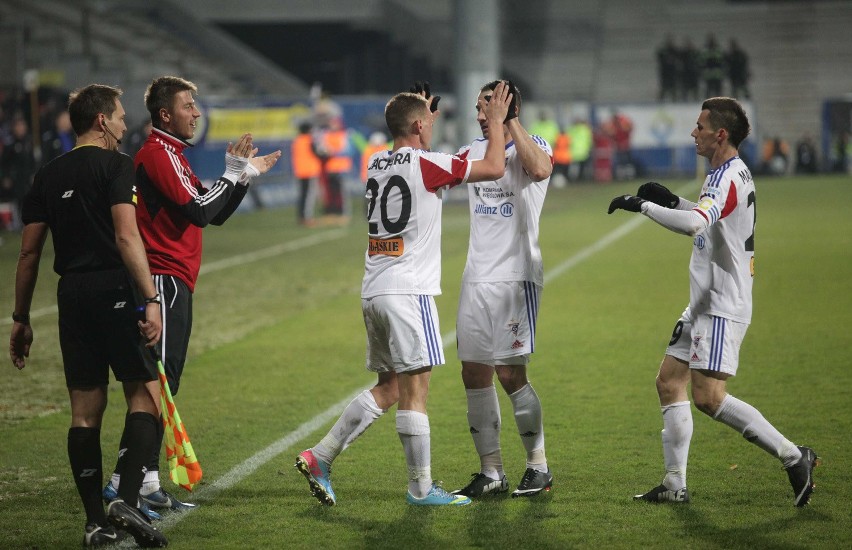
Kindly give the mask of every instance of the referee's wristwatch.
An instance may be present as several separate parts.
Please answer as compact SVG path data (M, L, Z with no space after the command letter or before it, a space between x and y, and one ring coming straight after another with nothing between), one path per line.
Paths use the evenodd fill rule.
M13 321L19 323L27 325L31 324L30 323L30 313L20 314L13 312L12 317Z
M144 298L144 302L146 305L149 304L154 303L161 304L161 297L159 293L154 296L150 298Z

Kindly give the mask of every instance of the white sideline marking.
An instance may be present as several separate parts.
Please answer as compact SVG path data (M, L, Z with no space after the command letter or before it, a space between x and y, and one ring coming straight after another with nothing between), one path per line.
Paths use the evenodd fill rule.
M371 383L330 407L283 437L236 466L210 485L204 487L196 492L200 500L210 499L214 495L237 484L266 463L287 450L293 445L314 432L328 421L337 417L345 406L360 393L375 385ZM558 277L631 232L648 218L640 215L632 218L591 245L573 255L545 274L544 278L546 282ZM157 524L163 529L170 529L198 508L194 508L182 512L169 514ZM456 341L456 331L454 330L442 336L442 344L445 349ZM133 547L132 541L127 547ZM120 547L125 547L126 540ZM683 190L679 189L677 195Z
M285 253L300 250L320 243L337 239L346 235L346 229L338 229L310 235L288 242L282 243L258 250L207 263L201 266L199 276L210 273L272 257ZM31 311L30 316L32 320L48 315L58 313L58 308L56 304ZM0 326L12 325L11 318L2 317L0 321Z

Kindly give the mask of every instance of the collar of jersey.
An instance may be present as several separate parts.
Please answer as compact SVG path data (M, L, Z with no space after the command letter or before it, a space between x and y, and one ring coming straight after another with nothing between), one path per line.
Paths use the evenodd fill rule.
M152 134L155 134L164 139L172 143L176 146L178 146L182 149L186 147L193 147L193 145L187 141L167 131L160 129L156 128L152 128Z

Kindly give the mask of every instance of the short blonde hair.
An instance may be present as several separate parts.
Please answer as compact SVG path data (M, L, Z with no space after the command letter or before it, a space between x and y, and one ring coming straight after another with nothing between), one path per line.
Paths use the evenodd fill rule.
M428 115L429 111L427 102L421 95L408 92L404 92L396 95L388 102L385 108L385 117L387 126L393 138L398 138L410 135L411 124L421 116Z

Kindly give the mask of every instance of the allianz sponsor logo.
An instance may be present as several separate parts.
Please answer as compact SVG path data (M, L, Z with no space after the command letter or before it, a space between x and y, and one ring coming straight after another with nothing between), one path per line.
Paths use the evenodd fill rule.
M507 218L513 216L514 207L512 203L504 203L498 206L491 206L479 203L477 203L474 208L473 213L477 215L500 215Z

